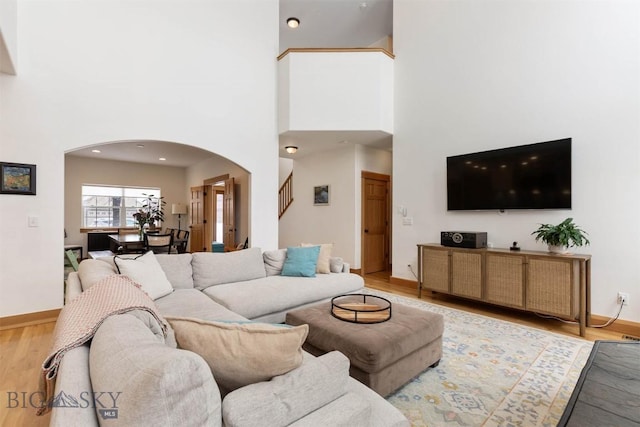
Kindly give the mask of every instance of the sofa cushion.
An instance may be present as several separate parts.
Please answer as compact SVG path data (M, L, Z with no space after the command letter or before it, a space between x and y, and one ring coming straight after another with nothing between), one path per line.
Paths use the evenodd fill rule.
M182 254L158 254L155 256L170 283L174 289L193 289L194 285L193 283L192 256L189 252Z
M344 267L344 263L343 258L339 257L331 257L330 260L330 272L333 273L339 273L343 272Z
M118 408L117 425L154 426L161 425L200 426L204 425L221 426L221 400L218 388L205 361L195 353L168 347L139 319L129 314L112 316L105 320L96 333L92 341L89 358L92 390L105 393L96 403L96 410ZM97 416L101 425L114 425L113 419Z
M79 263L78 272L78 276L81 282L82 290L85 291L98 282L106 277L116 274L118 273L114 265L98 260L92 259L86 259Z
M260 248L251 248L232 252L222 253L200 252L192 254L193 283L195 287L202 290L214 285L237 282L266 277L265 269L262 254Z
M188 317L192 317L204 320L241 321L249 320L244 317L231 311L213 300L197 289L177 289L170 294L155 300L156 305L163 316Z
M285 325L277 325L254 323L233 323L206 321L191 318L165 317L173 328L179 347L197 353L207 361L216 380L223 391L230 391L257 382L267 380L295 369L302 363L302 346L308 333L308 325L290 328Z
M172 287L156 258L153 252L150 251L145 254L132 259L128 258L114 257L114 261L120 274L127 276L140 285L145 292L154 300L160 297L167 295L173 291Z
M250 319L255 319L265 315L291 309L306 304L324 300L340 294L351 293L360 290L364 287L364 281L361 276L349 273L340 273L338 274L320 274L315 277L309 278L278 276L272 276L261 279L220 285L208 288L202 291L209 297L232 311ZM261 301L257 305L255 301ZM284 314L281 320L284 321Z
M307 247L288 247L286 257L281 274L282 276L305 277L315 277L317 261L320 250L320 246L311 246Z
M276 250L271 250L263 252L263 258L266 272L267 276L280 275L286 258L287 249L278 249Z
M321 426L344 427L371 427L375 426L388 427L392 427L383 423L374 423L371 416L372 410L372 404L360 395L352 392L348 392L342 396L313 412L301 419L289 425L289 427L314 427Z
M302 365L286 374L275 377L269 381L255 383L229 393L224 399L222 405L223 418L227 427L254 426L286 426L345 394L347 382L349 377L349 359L340 352L331 352L317 358L307 355ZM334 425L325 423L317 425Z
M320 250L317 261L316 268L316 273L327 274L331 272L330 268L330 264L331 254L333 247L332 242L327 244L320 244ZM303 247L316 246L316 244L302 243L301 246Z

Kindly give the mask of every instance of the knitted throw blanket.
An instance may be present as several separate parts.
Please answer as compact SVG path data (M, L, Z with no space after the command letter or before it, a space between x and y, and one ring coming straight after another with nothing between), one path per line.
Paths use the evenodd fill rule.
M158 312L153 300L141 289L139 285L126 276L118 275L112 275L103 279L78 296L62 308L53 332L53 344L49 355L43 363L39 383L40 394L44 399L37 411L37 415L42 415L50 411L54 395L57 371L61 361L66 352L82 345L91 339L103 321L112 315L138 309L150 312L160 324L166 336L167 326L166 322Z

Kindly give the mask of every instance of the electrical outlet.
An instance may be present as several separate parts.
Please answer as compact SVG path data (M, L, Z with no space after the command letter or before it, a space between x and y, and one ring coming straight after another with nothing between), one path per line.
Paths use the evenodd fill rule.
M629 294L627 293L622 292L618 292L617 299L618 304L627 305L628 305L629 299Z

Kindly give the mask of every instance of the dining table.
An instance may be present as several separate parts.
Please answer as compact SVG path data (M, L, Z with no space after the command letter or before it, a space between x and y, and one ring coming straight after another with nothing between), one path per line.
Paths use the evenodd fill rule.
M144 251L144 237L137 233L121 233L119 234L111 234L108 236L110 240L110 248L113 253L139 253ZM174 236L173 245L177 249L177 253L184 253L186 250L187 239L179 239Z

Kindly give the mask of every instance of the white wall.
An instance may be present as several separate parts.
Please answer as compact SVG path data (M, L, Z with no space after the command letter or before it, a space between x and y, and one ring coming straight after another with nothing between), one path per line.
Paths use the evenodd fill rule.
M319 52L294 52L287 55L279 63L279 133L294 130L373 130L393 133L393 59L381 52L343 52L339 53Z
M0 3L0 72L15 75L17 58L17 0L2 0Z
M162 225L163 229L167 227L178 228L178 217L171 214L171 203L185 203L184 192L186 186L185 173L185 168L96 159L67 155L65 159L64 224L68 236L65 240L65 244L82 244L84 248L84 255L87 256L87 233L79 233L82 226L82 185L105 185L151 187L161 188L161 194L165 202L165 220ZM185 224L184 216L181 223Z
M342 257L353 266L354 261L355 215L355 182L354 178L355 150L353 146L327 151L293 160L293 193L294 201L280 220L279 235L279 247L297 246L301 243L334 243L333 255ZM314 186L330 185L329 206L314 206Z
M19 23L17 41L19 76L0 75L0 156L1 160L38 164L37 196L0 196L0 240L4 243L0 260L0 317L61 307L63 299L63 264L59 250L63 245L64 152L99 143L135 139L167 140L200 147L234 161L252 174L250 197L251 206L260 206L261 214L251 216L251 238L254 246L275 247L278 240L277 206L278 154L275 105L276 59L278 52L278 0L159 1L153 3L99 0L89 2L47 1L18 2ZM40 227L26 227L29 214L40 218ZM242 16L243 26L237 26L237 16Z
M293 170L293 160L288 158L284 158L280 157L279 160L279 188L283 184Z
M246 170L232 162L219 156L215 156L187 168L187 184L185 188L186 194L187 206L189 204L190 196L189 187L201 186L205 180L219 176L229 174L229 178L234 178L235 202L236 245L244 241L249 235L251 244L252 240L249 229L249 220L251 211L250 200L250 177ZM189 223L188 216L187 214L187 223Z
M349 145L341 148L299 158L293 161L293 193L294 201L280 221L279 234L279 247L296 246L303 242L310 243L334 243L333 255L341 257L354 268L360 268L361 255L361 174L363 170L384 174L391 174L391 152L369 148L359 145ZM330 204L326 206L313 206L313 187L326 184L330 185Z
M524 249L547 250L529 234L541 223L556 223L569 216L590 233L591 245L578 251L592 254L592 313L607 316L617 313L616 291L629 292L630 302L621 313L623 319L640 321L640 220L640 13L640 2L620 1L595 2L488 0L431 1L395 0L394 7L395 92L394 179L394 206L406 205L415 225L401 227L400 218L394 209L393 276L413 279L403 266L416 262L416 243L439 241L440 230L484 230L496 247L508 247L512 241L518 241ZM494 212L446 212L445 157L451 155L564 138L573 137L573 210L558 211L508 211L505 216Z

